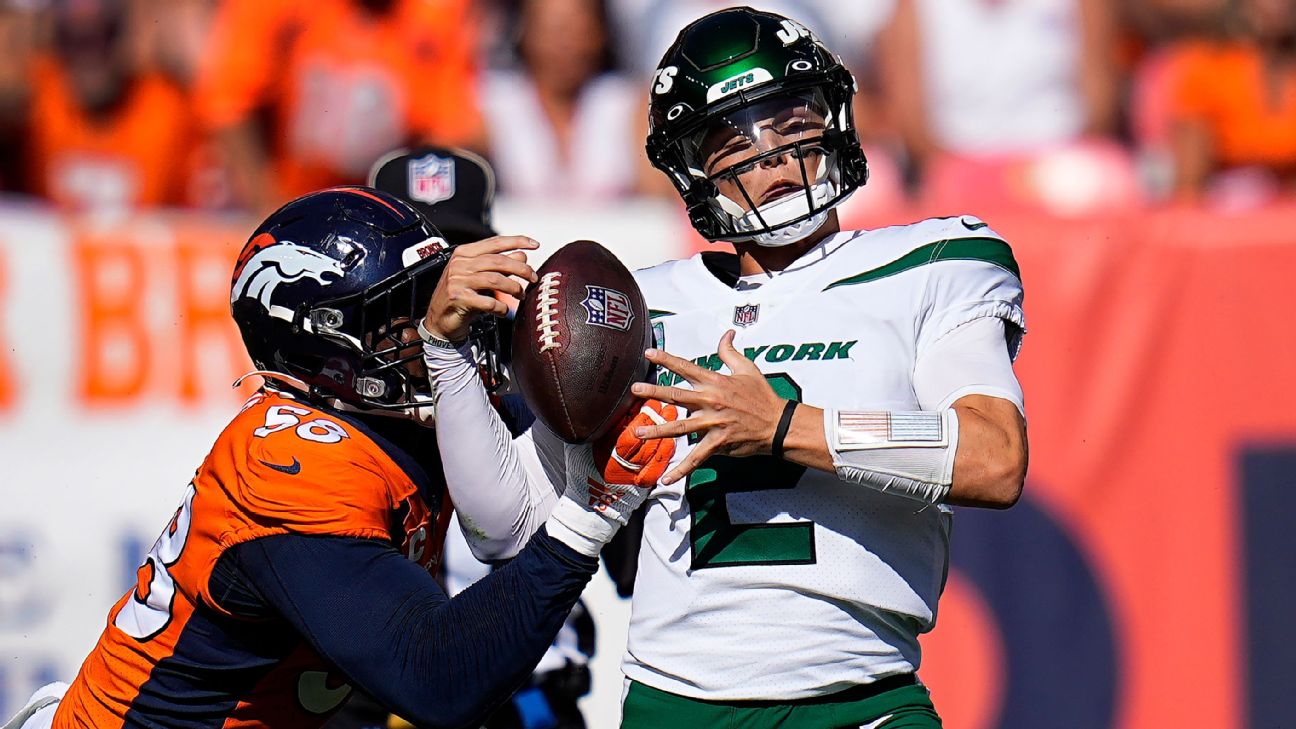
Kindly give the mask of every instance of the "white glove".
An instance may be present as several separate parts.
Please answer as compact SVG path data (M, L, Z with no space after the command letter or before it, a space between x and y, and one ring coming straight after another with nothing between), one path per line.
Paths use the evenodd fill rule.
M604 482L602 472L596 467L592 444L565 446L567 482L566 490L555 506L546 523L546 529L550 535L586 556L595 557L646 498L650 489L639 486Z

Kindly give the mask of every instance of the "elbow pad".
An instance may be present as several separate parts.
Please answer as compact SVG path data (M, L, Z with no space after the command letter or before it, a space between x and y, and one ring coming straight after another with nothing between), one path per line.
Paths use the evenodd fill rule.
M950 491L958 439L958 417L953 409L931 412L845 411L826 409L824 417L826 439L836 473L843 480L929 504L941 503Z

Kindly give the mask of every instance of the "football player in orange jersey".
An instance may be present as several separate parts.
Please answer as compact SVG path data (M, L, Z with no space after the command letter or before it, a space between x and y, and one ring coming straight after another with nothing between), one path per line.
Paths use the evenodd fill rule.
M485 138L476 96L476 4L465 0L224 0L218 5L194 96L198 115L215 136L229 162L234 192L241 204L258 209L267 203L329 185L361 182L374 158L396 146L418 142L485 148Z
M183 493L182 502L139 568L137 586L114 605L101 638L70 687L44 687L7 727L318 727L358 688L421 727L473 726L527 678L597 567L596 554L646 496L636 477L612 464L600 471L587 451L574 454L568 488L515 559L451 600L430 573L438 561L451 495L440 478L432 416L435 402L421 360L429 355L418 331L432 292L451 254L444 240L423 216L396 198L369 188L351 187L315 192L281 207L255 231L235 263L231 295L232 312L264 384L223 432ZM501 237L475 243L469 254L526 279L525 251L537 245L527 238ZM647 475L665 469L663 458L625 452ZM590 490L609 488L619 499L593 507Z
M27 105L26 189L71 210L118 211L141 207L192 203L188 180L197 160L194 151L201 141L197 123L184 92L161 73L134 61L133 6L123 0L83 0L50 4L53 43L48 51L35 59L30 70L31 103Z

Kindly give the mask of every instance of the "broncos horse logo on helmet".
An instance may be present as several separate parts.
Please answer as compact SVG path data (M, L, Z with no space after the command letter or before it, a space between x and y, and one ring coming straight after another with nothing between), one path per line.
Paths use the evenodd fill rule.
M289 241L284 241L278 245L269 245L276 242L270 234L262 234L259 241L248 247L254 249L251 256L236 267L234 283L231 292L231 304L242 298L257 298L269 313L272 309L275 289L282 283L292 283L308 276L322 286L343 278L344 274L340 261Z
M231 310L253 362L266 377L306 388L308 396L371 409L416 411L431 400L426 379L421 370L421 346L415 330L449 257L449 246L437 230L418 212L395 196L365 187L340 187L315 192L292 201L270 215L252 234L237 261L231 283Z

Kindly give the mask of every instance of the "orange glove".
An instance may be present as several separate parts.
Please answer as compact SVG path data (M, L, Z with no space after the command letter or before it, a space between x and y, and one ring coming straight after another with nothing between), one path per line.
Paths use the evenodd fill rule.
M664 474L675 452L675 438L666 438L643 440L634 435L634 429L643 426L659 425L679 419L679 412L676 406L655 400L646 400L603 436L593 443L593 455L605 482L653 488Z

